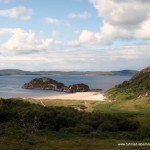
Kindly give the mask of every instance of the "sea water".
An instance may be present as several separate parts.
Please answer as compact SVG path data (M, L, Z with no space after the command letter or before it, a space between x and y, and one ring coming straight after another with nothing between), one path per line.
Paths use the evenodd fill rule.
M32 79L37 78L44 77L48 77L63 83L66 85L81 83L87 84L92 89L101 89L104 91L105 91L113 87L118 84L122 83L122 82L131 78L131 75L14 75L12 76L0 76L0 97L4 98L19 97L32 97L37 96L35 97L42 96L46 96L62 94L64 93L60 92L59 92L47 90L38 90L24 89L21 87L25 84L24 83L30 82Z

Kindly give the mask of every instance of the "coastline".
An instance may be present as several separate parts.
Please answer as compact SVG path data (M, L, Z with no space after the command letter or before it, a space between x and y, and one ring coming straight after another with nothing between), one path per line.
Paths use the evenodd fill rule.
M105 98L107 97L103 96L105 95L99 92L78 92L76 93L68 93L70 94L66 93L68 94L59 95L45 96L31 97L29 98L36 99L40 100L38 99L47 100L79 100L94 101L106 101Z

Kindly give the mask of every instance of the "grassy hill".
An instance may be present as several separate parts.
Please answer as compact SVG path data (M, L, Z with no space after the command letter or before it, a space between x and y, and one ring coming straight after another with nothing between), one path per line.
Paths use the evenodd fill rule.
M147 67L132 77L129 81L125 81L121 84L118 85L111 89L107 91L106 90L106 95L108 98L108 99L112 101L111 103L99 104L98 104L93 107L93 111L106 113L117 114L135 114L136 118L140 121L142 120L143 123L148 123L150 126L150 67Z
M150 67L148 67L142 70L138 73L133 76L129 81L124 81L123 83L118 85L111 89L106 92L107 96L113 99L121 99L123 100L134 99L148 97L150 96Z

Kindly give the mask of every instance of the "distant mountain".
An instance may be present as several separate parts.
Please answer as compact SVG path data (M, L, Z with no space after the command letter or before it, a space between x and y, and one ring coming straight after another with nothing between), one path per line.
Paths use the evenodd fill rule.
M139 71L133 70L129 70L113 71L82 71L84 72L78 71L72 71L68 72L58 71L33 71L35 72L29 71L25 71L17 69L3 69L5 70L0 70L0 74L1 76L4 75L54 75L52 74L61 75L133 75L137 73Z
M139 71L135 70L123 70L119 71L112 71L112 74L121 75L133 75L137 73Z
M107 91L108 95L113 98L118 99L131 99L135 98L150 97L150 66L148 67L147 67L136 74L128 81L124 81L123 83L118 85L111 89Z

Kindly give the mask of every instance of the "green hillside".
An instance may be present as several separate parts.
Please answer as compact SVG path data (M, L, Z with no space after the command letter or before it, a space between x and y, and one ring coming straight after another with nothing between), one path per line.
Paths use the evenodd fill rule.
M148 97L150 96L150 67L148 67L142 70L138 73L133 76L129 81L125 81L121 84L118 85L111 89L106 92L107 96L113 99L134 99Z

